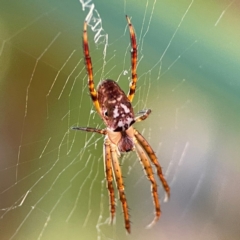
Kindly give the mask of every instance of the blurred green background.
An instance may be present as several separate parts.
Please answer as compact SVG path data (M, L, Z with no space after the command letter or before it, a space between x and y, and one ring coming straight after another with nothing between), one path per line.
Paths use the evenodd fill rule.
M1 149L0 172L0 207L1 211L0 226L0 239L186 239L239 239L240 199L240 156L239 152L240 134L240 73L239 69L240 55L240 33L239 29L240 6L238 1L216 0L211 1L183 0L179 1L153 0L139 2L135 0L90 2L73 0L53 1L21 1L11 0L0 2L0 88L1 94L0 145ZM144 228L155 218L149 183L145 176L134 152L123 156L121 161L132 224L132 234L126 235L120 204L118 200L116 218L113 225L108 224L109 211L108 194L105 186L102 153L103 136L69 130L73 126L104 127L94 110L89 96L82 52L82 32L83 22L92 6L93 12L90 24L98 27L88 30L96 86L101 79L109 78L116 80L127 93L130 76L130 59L129 36L125 15L130 16L137 35L139 59L138 70L139 82L133 105L136 112L145 108L151 108L153 112L146 121L135 125L150 142L158 157L171 188L171 200L164 204L164 192L159 182L159 196L161 201L162 217L151 229ZM99 35L99 42L93 41Z

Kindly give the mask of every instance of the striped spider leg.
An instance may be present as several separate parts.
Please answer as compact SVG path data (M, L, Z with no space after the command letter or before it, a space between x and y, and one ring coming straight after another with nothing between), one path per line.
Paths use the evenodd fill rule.
M132 79L130 85L129 93L126 95L115 81L108 79L100 82L96 91L94 86L92 66L88 43L87 32L87 21L84 22L83 33L83 47L86 67L88 75L88 85L91 98L96 109L106 126L106 129L99 129L87 127L74 127L73 129L105 135L103 151L105 174L109 196L111 220L113 220L115 213L115 200L113 183L113 179L115 179L123 211L126 230L130 233L130 221L128 205L124 189L124 183L118 158L121 152L127 152L135 150L142 165L146 175L150 182L155 210L155 217L153 222L156 222L160 216L160 204L157 191L157 185L152 168L152 164L156 167L158 176L168 197L170 196L170 189L163 175L161 167L153 150L145 138L132 126L136 122L144 121L152 111L149 109L142 111L135 116L131 103L135 94L137 79L137 75L136 71L137 65L137 46L135 34L133 27L128 16L126 16L129 28L131 44L131 67Z

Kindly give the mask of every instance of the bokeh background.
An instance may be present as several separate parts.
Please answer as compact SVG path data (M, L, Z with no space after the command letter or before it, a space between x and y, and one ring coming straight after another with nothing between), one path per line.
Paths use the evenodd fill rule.
M206 239L240 239L239 221L240 217L240 155L239 151L240 135L240 46L240 32L239 28L240 14L240 2L225 0L200 1L183 0L179 1L167 0L155 1L151 0L91 1L25 1L7 0L0 3L0 107L1 111L0 126L0 195L0 239L7 239L171 239ZM145 229L155 216L149 184L134 152L120 158L125 182L127 199L129 203L132 223L132 233L128 236L124 228L121 206L118 200L116 218L113 224L109 225L109 210L107 190L105 186L102 153L103 138L97 135L69 130L74 126L104 127L94 110L88 94L87 81L82 52L82 28L84 20L92 6L93 13L90 23L98 28L89 28L89 39L96 85L103 78L115 79L126 92L130 75L130 59L129 36L125 18L126 13L130 16L137 35L139 55L138 76L138 88L133 104L136 112L145 108L151 108L153 112L147 120L134 126L143 133L155 150L171 188L171 200L165 204L163 190L159 182L159 196L161 201L162 217L151 229Z

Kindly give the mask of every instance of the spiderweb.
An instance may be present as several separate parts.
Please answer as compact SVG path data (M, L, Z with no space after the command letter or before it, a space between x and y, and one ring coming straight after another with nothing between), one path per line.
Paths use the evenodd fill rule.
M239 68L240 52L239 47L240 37L238 29L240 8L238 2L225 0L206 2L190 0L177 1L155 0L138 1L130 0L100 2L88 0L72 1L6 1L1 3L0 18L1 113L0 210L0 239L7 239L239 239L240 195L238 188L240 177L239 152L240 130L239 123L240 117L239 108L240 78ZM82 52L82 30L84 18L89 21L88 35L93 65L95 83L107 78L114 79L127 92L130 79L130 43L125 14L130 17L137 35L139 59L138 66L139 81L133 104L135 112L148 108L153 111L147 120L134 126L147 138L157 155L171 189L171 198L168 203L164 203L164 192L160 183L158 191L161 202L162 217L152 228L145 228L155 218L149 183L134 152L122 156L120 160L125 181L127 201L130 207L132 226L132 235L126 234L121 207L116 195L117 212L113 225L109 224L109 206L102 159L103 138L99 135L70 130L74 126L104 127L93 107L88 93L87 80Z

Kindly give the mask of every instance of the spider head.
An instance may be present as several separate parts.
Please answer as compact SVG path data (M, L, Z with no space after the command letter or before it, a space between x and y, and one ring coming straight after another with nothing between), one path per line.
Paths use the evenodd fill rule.
M133 141L134 136L133 127L129 127L126 131L117 132L112 131L109 129L107 129L107 135L110 140L113 144L117 145L119 152L128 152L133 150L134 148L134 139Z
M125 94L116 82L112 80L103 80L98 87L98 99L101 110L101 114L104 121L106 125L111 131L116 132L121 132L125 131L135 122L133 109L131 103Z

